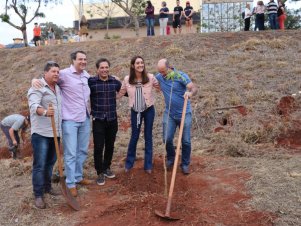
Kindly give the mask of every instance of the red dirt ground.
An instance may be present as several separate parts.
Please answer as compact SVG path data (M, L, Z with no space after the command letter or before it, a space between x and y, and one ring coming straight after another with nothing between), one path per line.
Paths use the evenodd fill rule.
M296 110L296 103L295 99L291 96L285 96L281 98L277 106L278 113L281 115L286 116L293 111Z
M181 220L172 222L172 225L247 225L265 226L271 225L275 216L267 212L257 212L245 203L251 198L247 193L244 184L251 176L246 172L238 171L232 168L225 167L221 168L212 168L207 166L222 160L211 157L194 157L192 162L191 169L192 173L186 177L180 172L177 173L174 192L172 201L171 216L177 216ZM78 200L82 209L78 212L74 212L66 205L58 207L58 211L68 215L77 215L80 220L78 225L82 226L111 225L168 225L166 221L161 219L154 214L155 209L164 213L166 206L167 198L164 194L164 169L162 165L162 157L156 157L154 163L154 172L150 175L146 174L143 169L143 160L138 159L133 169L126 175L121 167L116 179L111 180L107 179L105 186L92 185L88 187L88 191L79 195ZM171 172L168 172L168 183L170 182ZM222 161L227 163L227 158Z
M32 148L31 143L28 143L23 146L21 146L20 151L20 158L23 158L32 156ZM4 147L0 148L0 159L7 159L11 158L11 154L8 149L7 147Z

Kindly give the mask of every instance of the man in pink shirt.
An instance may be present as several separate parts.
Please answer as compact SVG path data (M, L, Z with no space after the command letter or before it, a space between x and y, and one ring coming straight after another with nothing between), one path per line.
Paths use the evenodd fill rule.
M85 70L87 64L86 53L82 51L77 51L71 54L71 59L72 63L71 66L60 71L60 78L59 83L62 93L62 119L63 141L64 153L65 167L66 183L72 195L77 197L76 183L78 184L87 185L92 183L92 181L83 178L83 165L87 157L90 134L90 114L89 110L90 90L88 84L88 80L90 76Z
M92 181L83 178L83 165L87 157L90 134L90 113L89 109L90 103L90 89L88 85L88 80L90 76L85 70L87 63L86 53L83 51L76 51L70 54L72 64L71 66L60 71L60 77L57 84L58 84L61 90L62 102L62 126L65 167L66 183L72 195L77 196L76 184L87 185L92 183ZM37 80L33 79L32 83L35 88L41 88L42 84Z

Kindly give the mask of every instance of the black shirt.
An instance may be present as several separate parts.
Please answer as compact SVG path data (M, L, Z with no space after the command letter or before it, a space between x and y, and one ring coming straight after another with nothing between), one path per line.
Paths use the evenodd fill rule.
M184 10L185 15L187 16L191 15L190 14L193 9L193 7L189 6L187 6Z
M179 19L181 15L182 11L183 13L183 8L180 6L176 6L174 9L174 13L175 17L174 15L175 19Z

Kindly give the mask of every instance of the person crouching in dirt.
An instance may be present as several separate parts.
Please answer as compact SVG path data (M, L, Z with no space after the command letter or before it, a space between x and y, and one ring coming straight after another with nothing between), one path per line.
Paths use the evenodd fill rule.
M197 94L197 88L191 80L188 75L181 71L176 70L175 68L170 65L167 59L161 59L158 63L158 73L156 77L160 85L161 90L163 93L165 101L165 110L163 116L163 142L166 143L167 159L166 165L167 169L171 169L174 163L175 153L173 141L175 133L177 127L180 127L182 113L183 109L185 95L190 98ZM185 121L183 130L182 141L182 151L181 168L183 174L188 174L190 173L189 169L191 152L191 139L190 135L192 118L192 113L190 101L188 101L187 106Z
M155 98L153 92L154 88L159 89L159 84L157 80L154 75L146 72L144 60L141 56L136 56L131 59L130 68L130 74L124 78L121 89L117 97L121 97L127 93L129 98L128 104L131 109L131 136L130 141L128 147L127 155L125 165L125 172L129 172L129 170L133 167L136 157L136 150L142 123L144 120L145 151L144 160L144 169L146 173L151 174L153 166L152 164L153 150L153 142L152 137L153 125L155 114L155 110L154 106Z
M52 189L51 182L53 167L57 158L55 148L54 137L51 122L51 116L54 116L58 136L58 140L62 136L61 125L62 120L61 113L61 91L57 83L59 76L59 66L56 62L48 61L44 68L44 77L39 80L43 85L40 89L30 88L28 92L28 102L30 110L31 120L31 141L33 149L33 165L32 176L33 190L35 198L35 206L40 209L47 208L43 198L45 193L48 193L54 196L59 194ZM52 107L48 105L52 103Z
M121 82L116 77L109 74L110 63L106 58L102 58L96 61L97 76L88 78L88 82L91 92L90 96L91 104L92 123L94 147L94 161L95 169L98 175L97 184L100 185L105 185L105 177L110 178L115 178L115 175L110 168L114 150L114 145L118 129L118 125L116 107L116 93L121 89Z
M21 129L21 137L24 145L26 142L25 136L26 134L26 129L29 127L30 123L30 118L29 116L25 116L18 114L13 114L4 118L1 122L1 129L5 135L7 139L8 144L8 148L11 153L13 158L16 159L17 157L17 153L20 142L19 132Z

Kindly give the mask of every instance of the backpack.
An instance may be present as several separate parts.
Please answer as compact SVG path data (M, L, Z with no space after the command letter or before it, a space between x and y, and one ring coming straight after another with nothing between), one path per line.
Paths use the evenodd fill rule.
M245 12L242 12L241 16L242 14L242 19L245 19Z

